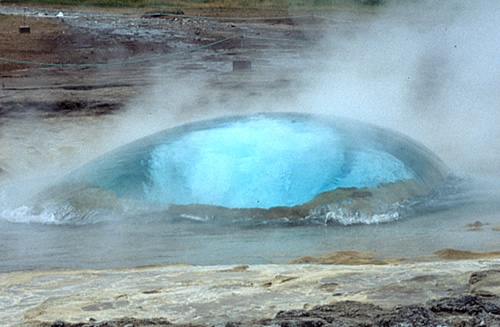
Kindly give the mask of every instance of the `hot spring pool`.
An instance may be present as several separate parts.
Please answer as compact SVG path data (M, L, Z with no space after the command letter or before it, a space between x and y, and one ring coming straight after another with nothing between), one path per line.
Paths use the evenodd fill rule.
M367 251L384 258L424 259L434 251L447 247L479 251L485 251L500 246L498 232L493 229L499 207L496 193L486 193L475 187L474 182L454 177L437 156L423 146L398 133L343 119L326 119L312 115L280 113L225 117L178 126L127 144L88 162L55 182L21 204L5 204L0 210L0 251L1 271L58 268L98 268L185 263L201 265L230 264L284 263L302 256L345 250ZM491 222L492 226L472 231L466 225L478 220ZM1 189L3 198L8 198L9 187L6 183Z

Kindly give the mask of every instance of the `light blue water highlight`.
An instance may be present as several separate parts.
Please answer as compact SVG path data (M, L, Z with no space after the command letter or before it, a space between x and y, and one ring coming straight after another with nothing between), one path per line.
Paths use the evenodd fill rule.
M292 206L312 200L317 194L341 187L374 187L381 183L387 183L415 177L411 171L399 160L390 154L372 149L354 150L349 148L349 141L340 131L308 121L295 121L257 117L255 119L236 121L223 125L186 134L174 142L157 146L150 153L146 167L151 182L144 184L145 199L153 201L178 204L204 204L217 205L232 208L267 208L277 206Z

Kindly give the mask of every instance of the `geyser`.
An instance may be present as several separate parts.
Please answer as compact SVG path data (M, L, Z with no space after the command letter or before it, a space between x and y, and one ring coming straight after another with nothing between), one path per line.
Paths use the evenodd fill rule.
M305 114L271 113L228 117L182 125L141 139L119 148L88 163L68 176L63 183L65 200L74 207L99 206L109 200L168 205L165 210L182 215L276 218L302 218L330 213L340 208L355 214L383 214L403 201L423 195L445 179L447 172L437 157L422 146L396 133L342 119L329 119Z

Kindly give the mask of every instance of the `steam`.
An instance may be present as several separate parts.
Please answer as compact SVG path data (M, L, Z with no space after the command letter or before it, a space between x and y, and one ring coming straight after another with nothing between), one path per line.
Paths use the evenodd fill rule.
M340 27L340 33L330 33L328 51L329 57L307 78L313 82L304 94L300 105L325 113L349 117L397 130L421 142L439 155L458 174L497 177L500 164L500 119L498 113L500 102L500 42L497 36L500 19L500 6L499 2L483 1L465 2L451 1L442 2L422 1L415 3L389 1L375 14L363 19L369 23L353 31L348 27Z
M229 114L265 111L286 111L314 113L351 118L398 131L422 143L440 156L456 174L487 179L498 179L497 167L500 167L500 119L498 113L500 102L500 43L497 36L500 24L500 3L490 1L476 1L468 3L461 1L436 2L432 1L386 1L369 13L339 13L339 20L325 27L324 37L316 48L301 54L300 59L282 56L267 58L268 62L248 73L240 89L231 84L231 75L229 71L221 76L171 76L171 71L165 71L166 78L158 78L154 86L129 106L130 110L124 117L122 126L134 121L134 134L127 130L131 140L168 127L191 121ZM266 86L271 79L288 81L287 87ZM259 83L262 89L255 96L248 88ZM213 87L214 82L224 85L218 89Z

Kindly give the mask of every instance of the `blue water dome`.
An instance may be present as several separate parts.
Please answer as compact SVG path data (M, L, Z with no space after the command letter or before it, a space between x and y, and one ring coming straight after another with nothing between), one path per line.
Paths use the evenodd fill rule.
M350 150L348 138L337 130L308 121L302 121L282 119L271 119L265 116L257 116L250 119L236 120L211 128L194 131L183 135L172 142L154 147L147 158L144 168L149 180L143 184L144 196L147 200L178 204L205 204L236 208L291 206L301 204L311 200L320 193L342 187L374 187L381 183L387 183L415 177L414 173L399 160L391 154L373 149Z
M397 133L340 118L329 119L312 115L284 113L267 113L220 118L192 123L166 130L125 145L86 164L66 178L66 185L80 185L110 192L118 198L177 206L219 207L229 209L266 209L303 206L308 213L315 206L324 204L319 199L327 199L328 204L339 201L338 195L324 196L338 192L368 190L374 195L380 189L389 187L391 191L414 196L426 190L445 178L447 173L440 160L423 146ZM381 196L374 201L394 201ZM411 192L401 192L404 187L411 187Z

